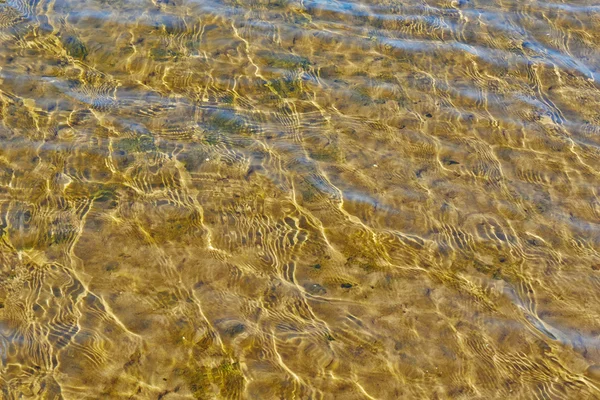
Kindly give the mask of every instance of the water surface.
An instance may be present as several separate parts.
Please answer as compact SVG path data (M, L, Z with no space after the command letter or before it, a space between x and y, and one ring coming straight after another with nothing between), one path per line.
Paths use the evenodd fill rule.
M596 1L444 0L318 0L0 0L0 398L16 399L599 399L600 393L600 7Z

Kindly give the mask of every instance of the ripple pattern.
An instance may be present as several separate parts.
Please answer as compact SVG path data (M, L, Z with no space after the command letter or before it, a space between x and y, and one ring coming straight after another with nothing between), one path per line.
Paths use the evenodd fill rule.
M552 2L504 0L249 0L0 0L0 398L14 399L598 399L600 391L600 6L591 0Z

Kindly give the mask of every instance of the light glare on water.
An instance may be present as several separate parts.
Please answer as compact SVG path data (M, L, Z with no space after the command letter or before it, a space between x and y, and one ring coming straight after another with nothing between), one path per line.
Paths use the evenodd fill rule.
M599 399L600 391L600 6L593 1L417 0L296 1L290 0L0 0L0 399Z

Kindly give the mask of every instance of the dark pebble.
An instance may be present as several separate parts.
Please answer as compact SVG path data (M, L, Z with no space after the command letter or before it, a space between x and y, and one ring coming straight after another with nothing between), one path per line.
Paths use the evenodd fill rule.
M326 289L322 286L318 284L314 283L316 284L309 284L305 285L305 289L310 293L316 295L321 295L327 293Z

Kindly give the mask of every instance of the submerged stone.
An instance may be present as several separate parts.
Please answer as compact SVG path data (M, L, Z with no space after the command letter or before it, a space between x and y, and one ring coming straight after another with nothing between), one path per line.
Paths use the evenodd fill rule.
M62 43L66 50L69 55L75 58L82 60L86 58L88 54L88 50L84 43L77 37L73 35L67 35L62 39Z

